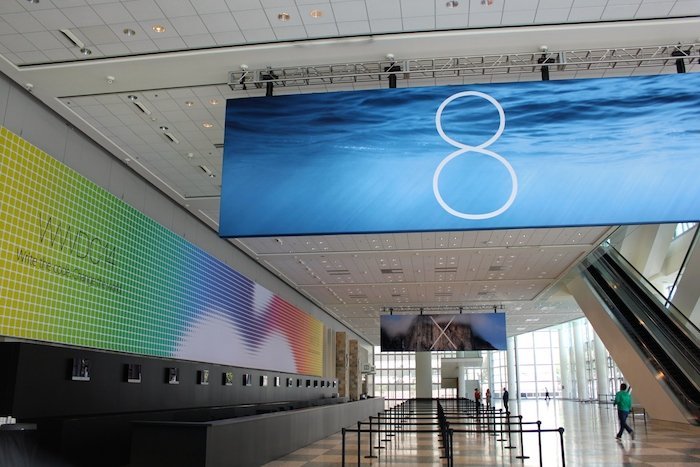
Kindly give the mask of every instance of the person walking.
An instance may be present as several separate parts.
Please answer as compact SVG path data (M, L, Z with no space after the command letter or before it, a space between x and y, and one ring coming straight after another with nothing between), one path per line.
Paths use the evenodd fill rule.
M545 401L548 401L550 398L550 394L547 387L546 389L545 387Z
M490 388L487 388L485 395L486 403L486 408L490 408L491 406L491 393Z
M502 398L504 408L507 414L509 411L509 394L508 390L504 387L503 389L503 393Z
M626 384L622 383L620 386L620 390L616 393L614 403L617 408L620 427L616 437L617 440L621 440L623 432L626 431L630 434L631 438L634 439L634 432L626 423L627 418L631 410L632 402L631 395Z

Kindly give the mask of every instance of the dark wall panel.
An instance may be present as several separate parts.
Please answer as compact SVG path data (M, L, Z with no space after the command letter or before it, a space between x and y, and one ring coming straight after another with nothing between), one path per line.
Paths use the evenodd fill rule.
M321 387L321 379L317 377L272 372L185 361L179 361L45 345L13 342L0 344L0 369L4 370L0 393L0 409L20 420L53 417L67 417L149 411L175 410L180 409L330 398L338 389L331 387ZM73 358L90 360L90 381L74 381L70 379ZM127 383L125 368L127 364L142 364L142 383ZM167 384L166 372L169 367L179 367L180 383L176 385ZM209 369L209 385L197 385L197 371ZM222 385L222 374L227 371L234 372L233 386ZM242 376L245 372L252 375L252 386L242 386ZM264 375L268 376L268 387L260 387L260 378ZM286 387L287 377L294 377L294 387ZM280 387L274 387L274 376L280 376ZM312 387L306 388L306 379L312 381ZM313 387L313 380L319 380L319 387ZM297 388L298 377L305 383Z

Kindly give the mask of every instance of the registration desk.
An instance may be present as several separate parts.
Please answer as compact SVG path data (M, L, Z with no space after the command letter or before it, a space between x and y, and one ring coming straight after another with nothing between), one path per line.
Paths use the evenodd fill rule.
M201 422L145 421L133 423L130 467L150 467L154 465L166 465L170 467L208 467L253 466L260 465L289 453L339 431L344 427L355 426L357 422L384 410L384 398L371 398L365 400L227 419Z

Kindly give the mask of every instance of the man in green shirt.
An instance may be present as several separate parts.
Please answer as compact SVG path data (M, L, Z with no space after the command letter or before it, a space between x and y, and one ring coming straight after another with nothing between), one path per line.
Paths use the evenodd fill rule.
M620 391L616 392L614 403L618 410L618 416L620 424L620 428L616 436L616 439L620 440L624 430L626 430L634 440L634 431L627 425L626 420L630 412L632 404L632 400L626 384L622 383L620 387Z

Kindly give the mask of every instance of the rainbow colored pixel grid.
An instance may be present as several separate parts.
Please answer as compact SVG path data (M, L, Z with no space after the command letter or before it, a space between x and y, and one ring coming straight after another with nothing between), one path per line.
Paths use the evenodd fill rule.
M155 222L5 128L0 128L0 335L116 351L313 375L322 375L323 324Z

